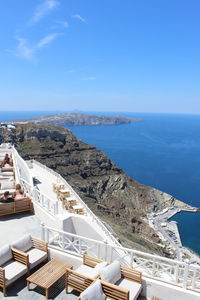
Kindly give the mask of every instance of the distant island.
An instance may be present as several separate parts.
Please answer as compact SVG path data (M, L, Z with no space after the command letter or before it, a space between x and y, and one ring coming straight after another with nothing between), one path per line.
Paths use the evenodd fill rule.
M125 116L121 116L117 115L116 116L110 115L94 115L90 114L74 113L61 113L63 114L58 114L38 117L25 119L17 119L13 120L13 122L18 123L22 123L43 124L51 125L64 126L70 126L89 125L93 126L98 125L115 125L126 124L134 122L139 122L143 121L143 119L135 118L129 118Z

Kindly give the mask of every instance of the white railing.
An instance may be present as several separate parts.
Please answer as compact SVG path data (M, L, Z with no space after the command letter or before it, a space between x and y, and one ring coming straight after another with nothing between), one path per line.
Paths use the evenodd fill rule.
M55 201L51 199L51 198L47 196L35 187L33 190L33 196L34 202L35 202L48 212L50 215L54 216L58 214L58 201Z
M115 244L119 246L121 246L121 245L113 235L106 227L98 217L94 214L80 197L75 191L60 174L59 174L46 166L35 160L32 160L32 162L51 173L56 177L58 181L64 184L69 190L75 196L79 203L83 204L82 205L90 216L93 218L91 219L97 223L97 224L108 238Z
M12 150L14 165L15 169L17 174L16 175L18 182L21 179L25 180L32 188L33 186L33 179L31 175L30 171L26 163L21 157L18 153L16 149L13 146L13 152Z
M43 193L35 186L36 187L31 187L29 183L27 183L24 179L20 178L20 183L23 187L26 192L32 197L33 201L34 202L36 203L43 209L51 215L54 216L57 214L58 214L58 201L56 201L52 199L48 196Z
M195 291L200 293L200 266L192 265L183 262L162 257L118 246L91 239L55 229L42 225L42 238L49 243L49 247L61 250L67 253L73 254L81 256L85 253L95 256L109 262L115 260L119 260L123 264L141 271L144 277L148 277L156 280L175 285Z

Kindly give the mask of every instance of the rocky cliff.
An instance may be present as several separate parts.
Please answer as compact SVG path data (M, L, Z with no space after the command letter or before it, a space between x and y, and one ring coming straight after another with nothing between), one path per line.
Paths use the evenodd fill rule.
M22 125L17 125L16 129L9 131L2 128L0 132L0 137L1 141L14 143L21 156L26 160L35 159L53 169L62 175L72 186L93 211L104 221L112 227L123 244L138 249L167 255L163 247L157 246L160 241L156 232L148 226L146 216L148 212L156 211L168 206L174 205L175 201L173 197L153 188L140 184L129 177L102 152L90 145L86 144L74 136L71 131L60 127L44 125L37 125L26 124Z

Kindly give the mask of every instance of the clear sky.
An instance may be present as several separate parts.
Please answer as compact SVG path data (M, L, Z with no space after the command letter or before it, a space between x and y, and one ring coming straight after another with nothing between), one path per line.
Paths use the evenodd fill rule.
M200 0L194 0L97 0L1 0L0 7L0 96L1 110L71 110L75 109L89 111L163 112L184 113L200 113Z

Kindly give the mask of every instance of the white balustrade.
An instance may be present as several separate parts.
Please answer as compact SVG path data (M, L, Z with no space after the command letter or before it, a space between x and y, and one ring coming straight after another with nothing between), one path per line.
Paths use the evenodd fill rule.
M28 165L26 163L21 157L18 153L16 149L13 146L13 150L12 152L13 156L14 166L15 167L17 180L20 181L20 179L22 179L26 181L32 188L33 186L33 179L30 172Z
M188 264L180 261L174 260L159 256L150 254L127 248L114 245L80 236L66 232L57 230L50 227L43 226L43 237L48 242L50 247L59 249L65 252L81 256L85 253L89 254L110 262L117 259L121 263L133 268L140 270L144 276L175 285L195 291L200 292L200 266Z
M52 174L56 177L58 182L63 183L67 188L74 196L78 201L78 202L82 204L82 205L90 216L91 216L93 221L97 223L97 224L108 238L115 244L119 246L121 246L121 245L113 235L106 227L98 217L94 214L80 197L75 191L67 182L61 175L44 165L37 161L33 160L32 161L33 163L40 166L42 168L46 170Z

